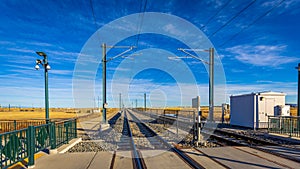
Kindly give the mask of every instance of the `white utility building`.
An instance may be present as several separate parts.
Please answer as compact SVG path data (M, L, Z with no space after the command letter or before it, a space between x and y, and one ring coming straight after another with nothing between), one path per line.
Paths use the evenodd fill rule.
M246 127L253 128L268 128L268 116L273 116L279 114L274 114L275 111L280 108L285 107L285 98L286 94L277 92L260 92L258 93L254 93L241 95L231 96L230 99L230 124L233 125ZM280 110L283 111L287 111L286 108ZM286 115L287 112L281 114ZM289 114L289 108L288 111Z

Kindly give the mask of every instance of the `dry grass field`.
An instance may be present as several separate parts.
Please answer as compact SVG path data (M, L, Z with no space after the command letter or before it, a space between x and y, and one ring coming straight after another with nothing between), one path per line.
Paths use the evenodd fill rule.
M163 111L163 110L167 112L172 114L172 110L175 114L176 111L178 111L180 116L192 117L191 111L195 111L197 110L193 108L189 108L173 107L167 107L169 108L165 108L155 109L147 108L147 111L157 112L157 110L161 110L160 113L164 112ZM220 121L222 117L222 108L220 107L215 107L214 110L214 119ZM203 118L207 118L209 113L209 107L207 106L202 106L201 108L202 116ZM230 113L228 109L225 113L225 121L229 121L229 115Z
M214 112L214 118L217 120L221 120L222 112L222 111L221 107L215 107ZM193 111L196 109L190 108L184 108L176 107L172 107L170 108L166 108L163 110L178 111ZM209 107L207 106L203 106L201 107L202 115L205 119L206 118L208 117ZM290 111L291 116L297 116L297 107L292 107L291 106ZM229 121L230 115L230 110L227 110L225 113L225 121ZM147 109L150 110L152 109Z
M296 107L292 107L291 106L290 111L291 116L297 116L297 108Z
M0 133L8 131L17 129L17 130L28 127L28 125L39 125L44 124L45 116L45 109L41 108L5 108L0 108ZM99 110L94 109L90 108L75 109L65 108L51 108L49 113L50 117L50 119L55 121L59 121L72 118L77 118L77 127L79 127L80 129L81 123L79 122L87 121L91 119L100 118L101 118L102 114L103 113L99 113ZM115 115L118 111L118 109L114 108L111 108L107 109L107 119L109 119ZM14 120L18 120L17 121L16 125L13 121Z
M43 108L0 108L0 120L16 120L35 119L45 119L45 109ZM92 113L93 109L91 108L73 109L75 108L50 108L50 112L49 113L50 119L73 118L74 118L87 115ZM118 111L118 109L114 108L110 108L108 109L107 110L107 116L108 118ZM99 115L100 117L101 113L93 113L95 116Z
M0 108L0 120L13 120L34 119L44 119L45 117L45 109L43 108ZM93 112L93 109L91 108L73 109L75 108L50 108L50 119L65 118L74 118L90 114ZM163 110L176 111L193 111L196 109L190 108L170 107L172 108L166 108ZM117 108L110 108L108 109L107 110L107 117L108 119L114 115L119 109ZM215 113L214 117L217 119L221 119L221 107L215 107ZM203 106L202 108L201 106L202 116L205 118L209 117L208 116L208 106ZM291 116L296 116L297 114L297 108L291 107ZM225 114L225 120L228 120L230 112L229 113L229 109ZM101 112L99 113L94 113L95 116L102 116ZM147 110L158 110L156 109L152 109L148 108Z

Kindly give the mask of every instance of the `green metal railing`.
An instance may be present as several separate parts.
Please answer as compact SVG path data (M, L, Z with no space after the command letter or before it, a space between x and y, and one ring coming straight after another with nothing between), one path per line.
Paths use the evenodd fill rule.
M0 133L8 132L16 130L20 130L28 127L29 126L38 126L44 124L46 124L46 121L44 120L38 119L36 120L0 120Z
M6 168L18 162L24 161L24 159L28 158L28 166L34 165L34 154L40 151L47 149L47 148L54 149L63 144L68 143L72 139L77 137L77 132L76 119L70 119L65 121L57 122L51 122L47 124L43 124L38 126L29 126L25 129L17 130L0 134L0 145L1 169Z
M268 132L270 133L274 133L278 134L287 135L291 137L300 137L300 117L290 116L269 116L268 119Z

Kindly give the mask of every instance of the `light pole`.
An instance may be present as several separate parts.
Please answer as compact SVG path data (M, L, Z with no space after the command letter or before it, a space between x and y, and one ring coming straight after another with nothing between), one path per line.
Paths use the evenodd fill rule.
M122 56L126 53L130 51L135 47L131 46L108 46L104 43L101 45L102 49L102 62L103 66L102 75L103 88L102 93L103 98L102 111L102 122L105 126L107 124L106 113L106 109L108 105L107 101L106 100L106 66L107 62L108 62L112 60ZM109 59L106 58L106 49L108 48L130 48L125 51Z
M214 107L214 48L209 48L208 50L196 49L184 49L181 48L177 49L187 54L193 58L194 58L201 61L202 62L209 65L209 115L208 119L211 123L213 121ZM206 61L186 51L196 51L209 52L209 62ZM179 58L178 56L177 58Z
M36 52L38 55L43 57L44 59L42 60L38 59L36 60L36 64L35 69L38 70L40 69L39 64L41 64L44 68L45 72L44 70L45 86L45 115L46 123L50 122L49 121L49 106L48 85L48 70L50 70L50 66L47 59L47 55L43 52Z

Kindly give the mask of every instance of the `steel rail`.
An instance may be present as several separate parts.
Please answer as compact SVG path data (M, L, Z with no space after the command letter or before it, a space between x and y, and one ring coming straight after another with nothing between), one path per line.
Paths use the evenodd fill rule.
M129 113L128 110L125 110L124 113L124 123L126 123L128 131L128 135L130 138L130 143L132 150L133 160L133 164L135 169L144 169L143 163L142 163L141 159L142 159L139 154L135 145L130 126L129 121L127 117L127 113Z
M175 147L174 147L170 144L164 139L160 136L146 124L140 120L134 115L129 111L133 111L132 110L128 110L128 112L132 117L136 118L137 121L143 125L144 125L147 130L155 134L157 139L160 141L167 147L183 160L183 161L191 167L194 168L199 169L203 169L206 167L204 167L200 164L194 160L189 156L185 153Z

